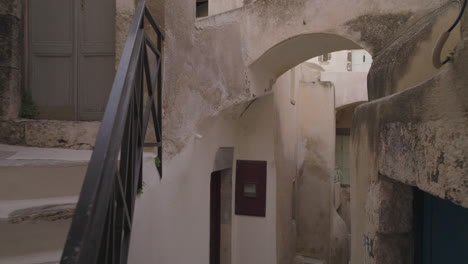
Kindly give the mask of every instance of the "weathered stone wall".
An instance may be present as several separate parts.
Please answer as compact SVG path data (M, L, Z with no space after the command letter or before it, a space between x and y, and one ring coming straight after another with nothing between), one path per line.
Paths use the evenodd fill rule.
M413 195L411 185L424 191L462 206L468 207L468 184L466 178L468 174L467 160L468 140L468 97L466 69L468 65L468 52L465 41L459 43L458 50L453 61L443 67L441 72L420 85L381 99L359 106L354 114L352 134L352 247L352 263L413 263ZM383 72L373 71L370 80L384 78ZM380 90L370 81L370 90Z
M22 19L23 15L22 11L23 1L19 0L2 0L0 3L0 119L8 120L17 118L20 106L20 91L23 85L23 23Z
M3 143L15 145L22 145L38 147L59 148L82 149L93 149L100 124L100 122L57 121L50 120L19 120L15 121L0 121L0 143Z
M123 51L129 30L133 17L135 10L136 4L136 0L116 0L116 6L115 29L115 35L116 39L115 44L115 49L116 53L115 60L115 66L117 69L120 59L121 55Z
M383 37L382 41L388 41L378 51L373 54L373 63L368 80L369 99L374 100L415 86L429 79L440 71L436 69L432 66L432 51L441 33L447 30L453 20L458 14L459 10L455 2L449 2L424 16L416 18L405 31L391 38L386 38L386 31L381 32ZM450 37L442 52L442 56L446 56L456 45L460 41L459 28L458 26ZM408 16L401 17L399 21L394 21L398 24L409 19L409 13ZM369 23L374 22L370 19Z

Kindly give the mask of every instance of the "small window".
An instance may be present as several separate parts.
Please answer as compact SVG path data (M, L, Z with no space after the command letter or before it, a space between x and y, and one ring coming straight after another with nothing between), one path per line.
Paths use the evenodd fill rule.
M245 184L244 185L244 197L256 198L257 194L257 185L253 183L247 183Z
M328 63L331 59L331 53L327 53L323 55L318 57L319 62L322 63L328 64Z
M204 17L208 16L208 0L196 0L196 16L197 18Z
M367 56L363 55L363 60L364 64L366 61L366 57Z

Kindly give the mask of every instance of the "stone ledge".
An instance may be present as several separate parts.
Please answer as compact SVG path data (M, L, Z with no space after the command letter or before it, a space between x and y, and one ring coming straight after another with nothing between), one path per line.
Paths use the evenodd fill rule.
M76 204L60 204L58 205L47 205L36 207L23 209L15 211L9 216L8 221L9 223L16 224L28 221L34 222L41 221L53 221L70 219L73 215L75 210Z
M100 126L100 122L74 121L40 120L18 120L14 121L0 121L0 143L6 144L30 146L35 147L78 149L83 150L93 149L98 131Z

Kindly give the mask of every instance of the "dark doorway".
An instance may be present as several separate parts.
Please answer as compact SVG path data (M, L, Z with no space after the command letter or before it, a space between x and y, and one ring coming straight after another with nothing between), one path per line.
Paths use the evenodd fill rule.
M416 189L415 194L415 231L416 243L415 248L416 264L429 264L468 263L468 210L449 201L441 199Z
M231 227L232 205L232 170L229 168L221 170L211 173L210 192L210 264L231 264Z
M211 191L210 206L210 264L220 264L221 226L221 178L221 171L211 173L211 183L210 187Z

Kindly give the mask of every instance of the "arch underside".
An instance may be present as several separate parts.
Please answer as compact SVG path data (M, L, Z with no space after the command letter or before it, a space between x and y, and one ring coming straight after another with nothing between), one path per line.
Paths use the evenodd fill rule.
M313 33L298 36L287 40L275 46L269 50L249 67L249 69L253 83L252 92L257 95L269 91L278 77L290 69L311 58L336 51L343 50L361 49L362 47L351 40L345 38L334 34L322 33Z

